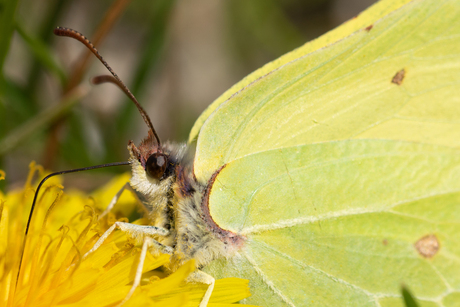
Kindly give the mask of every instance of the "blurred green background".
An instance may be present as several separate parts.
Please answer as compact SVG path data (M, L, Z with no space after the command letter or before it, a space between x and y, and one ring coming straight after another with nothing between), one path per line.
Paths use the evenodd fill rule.
M33 160L54 171L119 161L126 161L128 157L126 146L130 138L137 144L146 134L147 130L137 110L121 91L111 84L91 86L89 80L92 76L109 73L92 55L85 66L83 57L89 54L81 44L68 38L56 37L52 34L54 26L69 27L80 31L93 41L100 52L131 90L148 112L161 140L186 141L190 129L198 115L216 98L232 85L257 68L348 20L372 4L373 0L137 0L92 0L52 0L44 1L22 0L0 0L0 64L2 73L0 81L0 168L7 172L7 180L0 183L2 189L24 184L29 163ZM66 185L91 190L118 172L128 171L127 166L66 176Z

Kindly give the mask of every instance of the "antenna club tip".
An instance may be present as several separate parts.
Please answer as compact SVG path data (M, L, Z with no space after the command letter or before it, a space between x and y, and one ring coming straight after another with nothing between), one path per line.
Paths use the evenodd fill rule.
M98 85L98 84L102 83L101 80L100 76L96 76L91 78L90 79L90 83L94 85Z
M108 83L106 82L113 83L121 87L122 87L114 77L110 75L99 75L94 77L90 80L92 84L97 85L104 83Z
M61 26L57 27L53 30L53 33L58 36L74 36L79 34L80 33L72 29L64 27L59 27Z
M62 31L65 29L62 27L56 27L53 31L54 34L59 36L62 35Z

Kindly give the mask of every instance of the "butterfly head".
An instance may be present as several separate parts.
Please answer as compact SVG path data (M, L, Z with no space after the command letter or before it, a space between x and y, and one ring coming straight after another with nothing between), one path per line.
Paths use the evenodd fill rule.
M133 176L131 180L132 187L140 192L149 194L158 188L167 190L175 180L176 174L176 169L183 161L186 151L186 146L182 145L167 143L159 143L153 132L150 129L148 135L137 147L131 140L128 145L128 149L130 153L130 162L132 166L132 170Z
M171 168L173 165L169 162L170 158L169 155L163 147L158 143L156 138L151 130L149 130L149 134L141 143L137 148L131 140L129 143L129 149L131 153L132 158L138 161L140 165L144 170L147 176L154 180L158 181L168 176L172 172Z

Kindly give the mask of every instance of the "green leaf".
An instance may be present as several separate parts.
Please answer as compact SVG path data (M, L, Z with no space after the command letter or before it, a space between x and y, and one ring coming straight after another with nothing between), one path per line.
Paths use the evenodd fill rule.
M62 84L64 84L66 80L66 74L58 64L55 60L54 56L51 51L45 43L39 39L34 37L25 30L22 22L18 22L16 25L16 29L21 37L22 37L36 58L44 67L57 76Z
M37 115L8 133L4 138L0 139L0 157L12 150L22 142L38 131L42 130L50 124L69 112L72 108L81 98L87 94L88 88L82 86L82 87L77 88L64 97L62 101L55 107L46 110Z
M300 45L304 40L300 32L283 12L282 3L277 0L253 0L251 1L239 0L227 2L227 12L229 16L232 39L235 43L239 56L242 60L250 63L252 57L254 62L264 61L261 55L261 50L270 55L274 54L279 55L284 53ZM273 59L272 55L269 59Z
M403 286L401 292L402 290L402 294L404 301L406 307L418 307L418 305L417 303L410 292L409 291L405 286Z
M0 91L3 94L0 98L0 138L4 137L12 129L22 122L33 116L38 111L30 103L31 97L30 93L22 86L11 81L9 78L5 77L0 85L1 86Z
M0 0L0 71L3 77L3 65L8 52L10 43L14 29L14 18L16 13L16 9L18 4L18 0Z

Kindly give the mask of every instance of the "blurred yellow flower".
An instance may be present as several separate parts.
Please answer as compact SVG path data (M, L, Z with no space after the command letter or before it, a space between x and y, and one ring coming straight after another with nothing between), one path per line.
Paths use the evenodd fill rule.
M120 200L121 215L110 214L99 221L97 217L101 207L108 203L122 185L129 179L128 175L120 176L90 197L79 191L70 191L64 194L58 177L53 177L46 182L39 196L24 251L22 246L25 228L34 193L31 180L37 172L44 173L39 167L32 163L30 172L24 188L4 194L0 192L0 306L114 306L121 302L129 291L134 277L141 250L140 246L120 231L114 232L98 250L82 261L82 256L90 249L104 231L117 220L127 220L126 216L135 205L135 198L125 192ZM162 270L162 266L168 263L169 255L153 256L147 252L141 285L123 306L198 306L208 285L186 283L185 279L194 269L193 261L188 262L175 272L169 275ZM247 280L227 278L216 282L209 306L228 306L250 295ZM22 252L23 256L21 271L18 279L18 270ZM149 221L142 219L134 222L144 224ZM5 173L0 170L0 180L4 179Z

